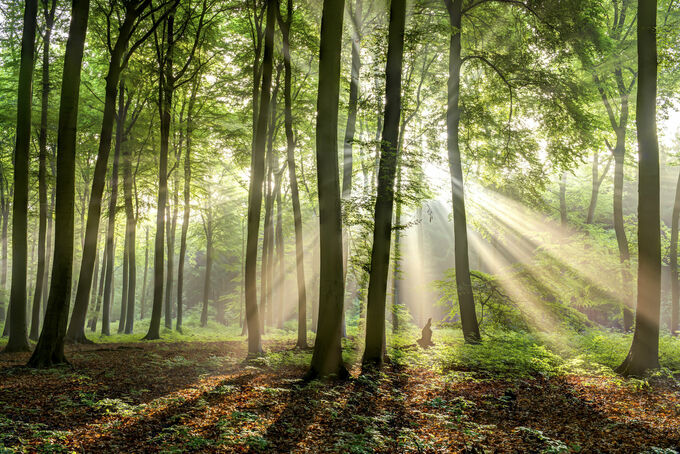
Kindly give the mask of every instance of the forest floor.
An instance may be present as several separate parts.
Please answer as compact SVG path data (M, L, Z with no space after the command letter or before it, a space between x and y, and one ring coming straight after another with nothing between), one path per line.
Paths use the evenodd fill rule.
M379 372L362 374L359 365L351 366L351 379L339 382L301 382L310 353L293 349L294 341L281 337L264 342L269 355L246 365L244 340L201 342L110 343L71 347L66 350L72 366L40 371L23 368L29 354L0 354L0 452L86 452L99 453L150 452L452 452L480 453L535 452L670 453L680 449L680 382L670 374L653 376L645 380L624 380L607 374L493 374L464 365L441 369L424 360L413 361L405 354Z

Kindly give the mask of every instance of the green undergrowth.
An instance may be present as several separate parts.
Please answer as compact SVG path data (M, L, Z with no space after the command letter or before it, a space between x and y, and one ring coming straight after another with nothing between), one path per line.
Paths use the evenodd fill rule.
M482 333L482 342L476 345L465 344L461 330L446 328L435 330L433 338L436 345L426 350L413 346L418 336L414 330L394 337L394 347L391 351L391 357L395 362L405 365L431 367L446 373L462 375L473 375L480 378L507 378L537 376L553 376L569 374L614 376L613 369L623 361L630 346L632 335L598 330L590 330L583 333L572 333L565 335L494 330L488 330ZM660 358L661 370L653 373L665 375L675 375L680 373L680 340L665 334L660 337Z

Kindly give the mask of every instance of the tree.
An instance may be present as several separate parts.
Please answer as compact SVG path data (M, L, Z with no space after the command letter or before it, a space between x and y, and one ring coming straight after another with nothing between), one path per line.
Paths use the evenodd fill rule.
M141 45L158 23L153 24L150 31L145 34L128 49L130 39L142 20L146 19L152 12L144 13L150 4L150 0L126 0L123 4L124 18L118 30L118 35L113 46L108 45L110 55L109 66L106 78L104 113L102 120L98 152L92 182L81 264L74 306L67 334L67 341L75 343L88 343L85 333L85 323L92 286L94 263L96 258L97 240L101 215L102 196L104 188L113 132L114 120L116 116L116 101L121 73L127 65L134 51ZM113 211L109 210L109 228L115 224L115 206L117 202L118 177L116 160L112 183L112 197ZM122 119L118 119L116 146L116 153L120 153L120 145L124 124L120 125ZM111 42L111 24L107 21L107 43ZM111 2L107 17L111 17L115 10L115 4ZM108 332L108 316L104 315L102 323ZM127 111L123 105L119 105L119 114ZM113 260L112 254L108 254L108 259ZM125 97L120 95L121 101Z
M660 190L659 155L656 122L657 82L656 12L657 0L639 0L637 25L638 83L636 119L639 149L639 160L638 245L639 257L638 261L637 306L635 317L635 328L632 344L627 357L615 371L625 376L639 376L647 370L660 367L658 358L661 275L660 214Z
M29 173L33 70L37 21L37 0L26 0L24 10L20 71L17 104L16 140L14 160L14 198L12 206L12 277L9 310L9 339L4 351L9 352L29 351L26 314L27 304L26 290L27 266L28 207Z
M599 154L596 150L593 154L592 175L592 188L591 197L586 220L586 224L592 224L594 217L601 185L608 173L612 160L610 155L601 174L599 174Z
M481 338L475 310L475 305L470 276L463 177L459 143L460 105L460 75L462 63L461 54L461 36L462 0L444 0L447 9L451 31L449 53L449 67L447 119L447 144L450 175L451 179L454 226L454 237L456 282L463 333L466 342L471 343L479 342Z
M344 297L341 207L339 180L337 130L339 94L340 64L344 8L345 0L324 0L322 12L319 59L319 76L317 102L316 143L318 196L319 202L319 231L320 267L318 320L317 333L310 368L306 375L307 379L335 374L342 378L346 377L348 373L343 362L341 346L341 331Z
M306 310L307 304L304 259L304 245L302 233L302 219L295 161L295 141L293 129L292 100L291 90L292 82L290 47L290 29L293 18L293 0L287 0L287 17L285 21L282 19L279 8L278 20L282 35L284 64L284 106L286 142L286 155L293 212L295 237L296 271L296 277L298 297L298 328L296 348L307 349L307 315Z
M394 200L394 188L398 157L399 126L401 115L401 74L402 70L406 5L405 0L391 0L386 71L386 96L378 180L378 192L375 207L375 218L366 317L366 344L363 359L364 364L381 364L383 360L385 329L385 304L392 232L392 220Z
M678 279L678 227L680 215L680 174L677 181L671 223L671 231L669 257L669 266L671 273L671 308L670 331L672 335L677 335L678 326L680 315L680 283Z
M267 129L273 67L273 56L275 9L277 5L275 0L266 0L266 19L264 52L262 66L262 83L259 95L259 104L251 163L251 173L248 197L248 210L245 271L246 301L246 319L248 327L248 357L256 356L262 354L261 337L261 325L260 314L257 305L257 289L256 274L258 241L265 169L265 164Z
M64 339L66 332L68 317L68 307L71 291L74 233L74 210L76 134L81 69L90 4L89 0L73 0L71 21L65 55L58 125L56 199L55 214L55 234L54 255L48 302L42 331L36 347L28 363L29 367L46 367L67 362L64 353Z
M40 307L43 297L43 290L47 276L45 263L46 253L47 205L47 130L50 84L50 75L49 66L51 37L56 7L56 0L52 0L48 6L48 0L43 0L44 31L43 40L41 111L39 138L39 159L38 181L39 203L39 222L36 281L33 298L33 306L30 339L37 340L39 336L40 314Z

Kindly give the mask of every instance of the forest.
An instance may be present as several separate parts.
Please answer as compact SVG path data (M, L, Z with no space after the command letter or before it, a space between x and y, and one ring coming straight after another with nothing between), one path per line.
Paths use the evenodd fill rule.
M294 452L327 453L680 453L680 282L678 256L680 209L680 1L665 0L0 0L0 453Z

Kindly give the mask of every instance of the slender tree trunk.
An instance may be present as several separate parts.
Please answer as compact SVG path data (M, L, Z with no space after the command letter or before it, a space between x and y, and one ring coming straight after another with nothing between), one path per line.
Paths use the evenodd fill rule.
M384 343L385 333L385 305L390 256L390 247L392 232L392 219L394 199L394 188L398 158L399 125L401 114L401 76L403 55L406 0L391 0L386 71L386 102L384 116L377 196L375 207L375 219L368 294L366 328L366 345L363 358L364 364L379 364L383 362L385 347Z
M592 224L594 217L599 195L599 190L604 179L609 169L611 161L611 157L608 161L601 175L599 175L599 155L596 151L593 156L592 177L592 186L591 197L586 220L586 224Z
M126 297L127 307L125 312L126 316L124 330L125 334L132 334L134 327L134 318L136 298L136 220L133 205L133 189L132 158L130 147L126 146L123 150L123 179L126 219L127 255L128 272L127 277L127 295Z
M68 308L71 292L74 232L74 212L76 137L80 78L89 11L89 0L73 0L69 36L66 47L60 105L58 130L55 223L55 241L53 265L48 303L43 328L37 345L28 363L29 367L49 367L53 365L67 362L64 353L64 341L68 319Z
M145 315L146 290L147 280L148 264L149 252L148 248L149 240L149 235L148 226L145 229L145 253L144 270L143 279L141 300L140 309L140 320L143 320Z
M395 242L393 264L392 295L393 293L392 314L392 326L393 332L398 332L400 328L400 319L399 321L401 303L400 298L400 276L401 272L400 268L401 250L401 233L402 203L399 199L402 185L402 165L397 162L397 175L396 192L397 198L395 201L396 208L395 213ZM400 145L398 149L400 155L402 151L401 142L404 130L402 129L400 136Z
M114 149L114 156L112 168L110 189L111 191L109 202L106 250L107 261L103 304L102 327L102 335L110 335L110 317L112 301L114 294L113 280L115 256L114 240L115 232L115 221L117 205L118 191L118 182L119 164L121 149L125 115L124 94L122 88L119 92L119 104L116 131L116 143Z
M47 200L46 162L47 158L47 128L50 84L49 79L49 56L51 36L57 0L53 0L49 10L47 0L43 2L45 26L43 41L42 78L41 111L41 120L39 136L39 160L38 181L39 205L38 250L36 280L33 298L33 309L30 339L37 340L39 336L39 328L41 311L40 309L46 277L45 268L46 246Z
M124 332L125 328L125 323L127 316L127 303L129 268L129 239L127 233L124 235L123 256L123 261L121 281L122 283L121 295L120 312L117 333L119 334Z
M670 331L672 335L676 336L680 317L680 283L678 279L678 228L680 213L680 173L678 179L672 215L671 228L671 233L669 257L671 276L671 310Z
M275 240L278 269L278 277L275 282L277 283L278 307L277 314L278 319L276 324L279 329L283 328L283 316L285 301L285 276L284 255L283 222L281 191L282 172L277 175L277 181L275 185L276 189L276 200L277 210L276 221Z
M201 316L201 326L203 327L207 326L208 316L209 300L211 289L211 280L212 260L213 236L212 213L212 208L210 198L208 198L208 205L205 216L203 219L203 223L206 239L206 263L203 293L203 304Z
M37 0L25 0L21 54L17 107L16 142L14 158L14 195L12 219L12 277L9 308L10 314L9 339L4 351L9 352L30 351L27 333L27 253L29 172L31 129L33 71L37 15Z
M348 373L343 362L341 344L341 330L344 295L342 241L341 199L339 182L337 126L339 102L339 86L344 8L345 4L344 0L324 0L321 25L316 133L317 180L318 186L320 238L320 271L318 329L310 368L306 377L311 378L336 374L344 378Z
M187 244L187 238L190 216L191 190L191 161L193 122L193 111L197 93L199 88L200 78L196 77L193 84L187 111L186 142L186 146L184 166L184 186L183 190L184 200L183 216L178 263L177 292L177 311L176 330L181 332L183 312L182 302L183 298L184 268Z
M50 273L50 259L53 251L52 247L53 235L53 216L55 205L55 189L52 185L50 197L50 204L48 212L47 222L46 245L45 273L43 291L42 290L43 298L42 304L43 310L43 318L45 314L48 300L48 289ZM52 174L56 176L56 171L54 168L54 159L51 159Z
M289 181L293 211L295 238L296 264L296 273L298 297L298 333L296 347L307 349L307 309L306 287L304 263L304 246L302 232L302 221L295 161L295 141L293 129L292 102L291 90L292 86L292 77L289 34L293 16L293 0L287 0L287 18L285 22L279 22L282 34L284 62L284 102L285 126L287 145L287 163L289 175Z
M160 134L161 140L159 163L159 184L156 219L156 231L154 257L154 286L152 314L149 329L144 340L160 339L160 324L163 305L164 256L165 226L165 209L167 202L167 170L172 97L174 88L173 61L174 15L172 12L168 17L166 25L166 44L165 67L160 69L159 94Z
M94 314L90 321L90 328L91 332L95 333L99 313L101 309L105 279L107 264L106 238L104 235L104 244L102 250L104 251L102 255L101 264L101 270L99 279L98 290L96 296L95 309Z
M564 228L566 226L568 221L567 216L566 190L567 180L567 172L563 171L561 176L560 185L560 191L559 195L560 203L560 218L561 224Z
M246 288L246 316L248 327L248 355L252 356L262 354L260 322L260 316L257 304L257 290L256 273L259 229L262 200L262 192L265 170L266 138L272 78L275 10L276 0L267 0L265 43L262 67L262 86L259 96L260 101L257 118L257 123L251 165L251 174L249 191L245 274Z
M658 361L661 273L660 218L660 189L659 154L656 127L657 60L656 37L656 0L638 0L637 38L639 83L638 81L636 118L639 148L639 157L638 248L639 252L637 306L635 317L635 329L632 343L628 356L616 371L626 376L633 375L639 376L647 370L660 367Z
M477 343L481 339L476 315L474 297L470 277L463 175L459 145L460 100L460 75L462 62L461 55L461 0L445 0L446 5L452 30L449 53L448 107L447 112L447 144L452 190L452 199L454 223L454 236L456 283L463 333L466 343Z

